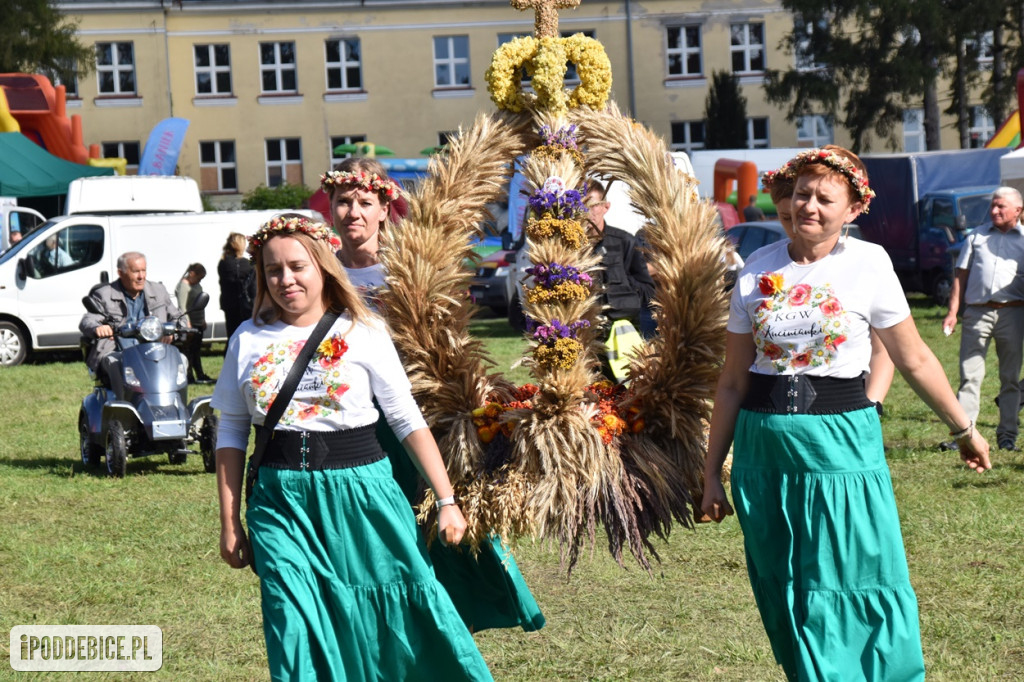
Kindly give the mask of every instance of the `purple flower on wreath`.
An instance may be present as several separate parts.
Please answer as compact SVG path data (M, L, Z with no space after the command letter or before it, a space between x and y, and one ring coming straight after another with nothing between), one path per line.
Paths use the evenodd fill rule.
M592 284L592 277L573 266L564 266L553 262L546 265L540 264L526 269L526 273L533 276L537 286L547 289L555 289L559 284L566 283L579 284L589 288Z
M578 150L578 127L574 124L567 126L561 127L556 130L552 130L551 126L545 124L540 127L539 134L545 145L555 147L574 150Z
M534 340L546 345L552 345L559 339L566 338L577 339L579 331L590 326L589 320L581 320L567 324L564 324L556 318L551 320L550 325L541 325L534 327L532 335Z
M536 215L542 215L547 212L555 216L569 217L586 213L587 209L584 202L585 194L579 190L570 189L558 194L537 190L529 197L529 205Z

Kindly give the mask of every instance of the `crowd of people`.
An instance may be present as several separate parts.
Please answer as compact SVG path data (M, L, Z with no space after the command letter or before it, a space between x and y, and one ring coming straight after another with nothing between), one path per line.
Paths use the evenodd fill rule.
M322 176L331 207L330 226L298 214L281 214L246 236L232 233L217 268L230 339L212 401L221 414L216 453L222 557L233 568L251 567L259 577L265 638L272 679L492 679L471 634L489 627L543 628L544 618L507 547L496 537L477 556L455 550L467 528L436 442L412 396L410 382L379 312L377 296L388 280L380 256L381 240L404 216L402 190L373 159L349 159ZM882 405L896 368L950 430L951 441L968 467L981 473L990 467L989 445L975 425L988 341L995 338L1001 378L997 440L1002 449L1015 449L1024 321L1022 203L1020 193L1003 187L992 197L991 224L973 231L960 255L945 329L952 333L964 304L960 388L955 396L937 359L920 337L889 259L882 247L846 237L844 231L875 197L862 161L848 150L832 145L803 152L763 178L788 237L751 253L732 287L724 364L714 399L701 508L716 523L735 512L743 533L750 583L773 653L789 679L917 680L925 678L916 597L911 585L881 430ZM91 292L97 308L82 318L82 333L97 340L87 362L101 377L115 325L149 315L172 320L187 311L190 326L203 331L206 317L193 306L207 268L189 263L172 299L161 285L147 281L145 255L127 252L118 260L118 279ZM588 224L591 243L601 261L599 292L610 330L621 321L655 334L651 311L657 278L644 261L644 241L603 222L608 205L601 182L589 182ZM437 496L437 542L429 545L412 508L426 486ZM198 337L186 349L193 380L204 382ZM721 468L731 451L731 496L727 496ZM246 471L246 451L251 428L258 445Z

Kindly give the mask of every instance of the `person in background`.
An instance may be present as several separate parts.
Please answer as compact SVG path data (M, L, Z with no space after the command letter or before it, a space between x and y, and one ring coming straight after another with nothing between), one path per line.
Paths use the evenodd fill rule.
M748 205L743 208L744 222L762 221L766 219L764 212L757 205L757 195L755 194L749 196Z
M117 258L118 281L93 287L89 294L93 307L100 312L87 312L80 321L79 330L86 338L97 340L91 345L86 361L87 365L106 386L110 386L106 360L115 349L114 330L128 323L138 323L147 316L152 315L165 322L177 319L181 313L175 306L162 282L148 282L146 256L139 252L126 252ZM137 344L137 339L126 338L120 341L123 348ZM170 343L174 337L168 336L161 339L165 343Z
M975 229L966 239L957 260L947 316L943 320L944 331L948 336L955 328L961 301L965 303L960 350L960 383L957 397L970 419L976 419L980 408L980 391L985 372L985 361L990 341L995 341L1000 383L998 401L1000 417L996 432L999 449L1017 451L1018 415L1021 400L1020 379L1024 352L1024 230L1020 223L1023 202L1019 191L1010 187L1000 187L993 194L990 206L990 222Z
M402 218L406 210L400 188L387 175L382 165L373 159L351 158L343 161L333 170L321 176L321 185L330 200L334 230L340 238L341 246L337 255L347 276L371 308L377 308L377 294L386 286L384 265L379 260L382 235ZM435 542L430 545L429 553L438 579L448 592L466 626L475 632L490 628L520 627L525 631L534 631L543 627L545 620L510 551L497 536L488 543L481 543L478 555L457 551ZM382 419L378 425L377 436L391 460L394 475L411 505L419 500L419 481L395 435Z
M179 309L187 312L187 324L197 331L186 335L183 344L183 350L188 362L188 383L211 384L215 381L202 370L201 351L203 337L206 327L205 310L201 308L193 310L196 299L203 292L201 282L206 275L206 268L200 263L191 263L175 289L175 295Z
M870 333L871 339L871 355L865 389L866 395L875 405L880 416L884 416L884 402L892 383L895 372L895 366L876 331L872 328ZM791 241L794 234L793 228L792 197L795 181L788 163L775 171L767 171L762 174L762 184L769 193L776 210L778 219ZM822 148L829 151L834 146L828 145Z
M223 248L223 254L217 266L220 291L220 307L225 312L226 332L229 339L241 322L252 317L255 289L255 279L252 275L252 264L246 256L246 237L240 233L234 232L229 235Z
M375 398L420 474L438 497L438 536L441 543L459 544L467 528L436 444L411 393L411 387L383 321L368 311L335 258L332 229L302 216L279 216L264 224L250 239L257 277L256 316L240 325L231 339L211 405L221 411L216 456L221 522L220 553L233 569L252 564L260 580L264 633L272 680L492 680L487 666L448 596L434 576L412 511L392 475L389 461L375 437ZM309 362L264 451L246 511L248 542L240 518L245 453L251 425L259 430L311 332L328 312L337 315Z
M54 233L46 238L42 248L37 255L40 264L51 272L55 272L59 269L68 267L74 264L73 260L64 248L59 245L58 240L58 234Z
M873 326L908 382L947 426L969 468L981 472L991 468L988 445L953 394L941 364L920 337L890 260L880 246L856 239L842 240L842 230L866 208L874 195L860 158L839 146L804 151L789 162L794 178L792 239L775 242L747 262L732 293L725 360L715 396L710 428L702 510L716 522L733 513L722 483L722 466L732 444L731 494L743 533L750 583L773 652L789 680L924 681L917 599L910 581L892 484L885 458L879 415L864 391L863 379L871 354L869 330Z

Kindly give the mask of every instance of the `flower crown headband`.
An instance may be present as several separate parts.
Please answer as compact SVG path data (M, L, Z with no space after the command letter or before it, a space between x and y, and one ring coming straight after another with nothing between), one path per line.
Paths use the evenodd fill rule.
M331 170L321 175L321 187L325 193L331 194L332 189L344 186L352 186L363 190L382 193L389 202L401 197L403 193L399 185L387 177L382 177L375 173L370 173L363 171L345 171Z
M334 252L341 247L341 240L326 224L314 221L308 218L299 216L277 216L262 225L256 233L248 237L249 245L246 251L254 258L261 247L272 237L281 234L289 235L300 232L309 236L318 241L325 241Z
M823 164L840 173L845 177L858 195L860 202L863 206L862 212L867 214L870 202L876 195L869 185L868 179L853 163L850 159L831 150L825 149L811 149L798 154L776 171L768 171L762 177L762 182L766 189L779 177L785 177L794 179L798 176L801 169L807 165L816 163Z
M762 185L765 191L770 191L776 181L783 180L791 181L795 180L795 176L788 164L778 169L766 171L762 173L761 178Z

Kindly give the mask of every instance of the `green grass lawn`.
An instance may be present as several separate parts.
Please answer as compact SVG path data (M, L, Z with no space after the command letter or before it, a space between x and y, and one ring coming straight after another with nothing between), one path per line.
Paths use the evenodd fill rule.
M219 528L214 477L204 473L198 454L183 466L169 466L165 456L129 461L127 478L118 481L84 469L78 459L76 421L79 402L91 387L83 365L74 358L50 356L18 368L0 370L0 411L6 424L0 443L0 657L0 680L16 677L6 661L9 629L18 624L155 624L164 630L164 665L159 673L121 673L116 679L249 680L266 678L257 581L250 571L231 571L218 557ZM677 529L666 543L655 543L662 560L650 576L636 565L616 566L600 540L568 579L559 565L557 547L521 539L515 555L548 620L541 632L485 631L475 637L497 680L784 680L763 633L746 576L741 535L734 517L719 525L704 524L692 531ZM919 598L926 665L931 680L1024 680L1024 454L993 452L994 469L982 475L967 472L955 455L935 449L948 432L899 377L886 403L884 427L912 577ZM942 311L915 298L912 302L920 330L955 381L959 333L948 339L940 331ZM480 319L476 329L494 353L498 370L507 371L525 345L499 318ZM986 437L994 440L996 379L993 351L978 425ZM17 679L100 679L97 673L22 673ZM218 356L204 357L204 367L213 375L220 369ZM528 376L521 367L510 376L522 383ZM197 396L210 387L192 387Z

